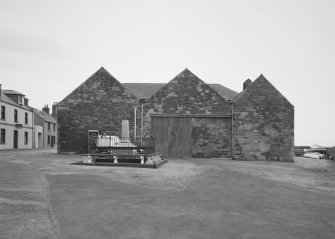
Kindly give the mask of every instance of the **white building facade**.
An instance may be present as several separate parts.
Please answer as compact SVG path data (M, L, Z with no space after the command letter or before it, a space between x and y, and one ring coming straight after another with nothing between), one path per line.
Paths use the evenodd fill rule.
M18 92L11 91L8 97L6 91L2 91L0 86L0 149L28 149L33 147L34 136L33 133L33 110L28 107L28 100L24 98L24 95ZM17 97L17 101L15 100Z

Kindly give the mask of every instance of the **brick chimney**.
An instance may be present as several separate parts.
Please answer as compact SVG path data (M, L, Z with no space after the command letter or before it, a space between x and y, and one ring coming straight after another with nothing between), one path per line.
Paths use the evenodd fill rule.
M28 98L24 98L24 105L27 106L29 105L29 99Z
M50 110L48 106L49 105L46 105L41 109L48 114L50 114Z
M243 84L243 90L244 90L253 82L249 79L247 79Z

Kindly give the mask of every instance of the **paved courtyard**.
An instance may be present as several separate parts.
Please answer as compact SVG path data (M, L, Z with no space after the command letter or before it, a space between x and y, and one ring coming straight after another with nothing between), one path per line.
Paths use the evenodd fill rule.
M78 155L59 155L51 150L21 150L19 151L0 151L0 238L150 238L154 239L165 238L258 238L335 238L335 165L333 161L296 158L296 163L234 161L219 159L173 159L158 169L100 167L75 166L68 163L81 160Z

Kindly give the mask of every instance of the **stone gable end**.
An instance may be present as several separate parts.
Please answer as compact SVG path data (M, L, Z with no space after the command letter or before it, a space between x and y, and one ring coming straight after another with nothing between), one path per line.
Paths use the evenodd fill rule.
M90 102L94 101L97 102L101 102L105 101L109 99L116 98L120 97L128 99L136 99L136 97L106 70L102 67L90 77L83 83L78 87L59 103L59 107L66 106L72 106L78 103L83 102Z
M218 114L229 113L229 103L220 95L208 85L187 69L184 70L173 79L148 99L145 105L145 108L147 112L147 118L151 114Z
M92 129L108 131L111 135L121 135L121 122L123 118L132 119L134 116L134 108L137 103L137 98L107 71L102 67L62 101L57 105L57 116L59 124L59 145L60 151L73 151L82 153L87 151L87 132ZM133 127L133 122L131 122L130 127Z
M294 135L294 106L263 76L261 76L252 83L234 101L233 116L233 158L243 160L264 160L287 161L293 161Z
M259 102L263 101L267 101L271 100L273 102L272 103L288 105L286 106L291 107L289 106L294 107L293 106L275 87L262 75L259 76L259 77L246 88L244 92L241 93L241 96L237 96L235 100L234 99L235 104L247 104L252 101L255 100Z

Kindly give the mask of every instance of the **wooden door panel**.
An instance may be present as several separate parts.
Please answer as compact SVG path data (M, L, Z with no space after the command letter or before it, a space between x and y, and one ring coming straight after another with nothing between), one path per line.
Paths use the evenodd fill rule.
M160 153L164 156L169 156L169 151L168 153L170 126L170 118L166 117L167 118L157 118L153 117L151 123L152 121L152 132L153 136L155 139L155 149L156 153Z
M155 149L156 153L160 153L164 156L181 157L187 157L191 156L191 118L165 117L153 117L151 121L152 125L152 133L155 139Z
M171 156L178 157L189 157L191 154L191 118L173 118L171 129L171 138L170 142L171 152Z

